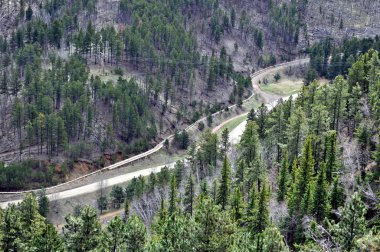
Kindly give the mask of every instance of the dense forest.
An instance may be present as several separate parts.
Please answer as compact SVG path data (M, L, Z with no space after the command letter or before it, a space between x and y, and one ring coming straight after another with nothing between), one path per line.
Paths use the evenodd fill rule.
M370 50L355 61L347 72L361 72L363 75L348 74L347 79L340 75L329 84L320 85L315 81L304 87L297 98L281 102L270 112L263 106L250 112L246 127L237 148L237 156L231 156L227 129L219 136L205 130L197 149L194 144L190 145L187 163L178 162L173 170L165 168L158 174L136 178L125 188L117 186L113 188L110 197L104 196L98 199L98 208L102 211L111 205L116 208L124 207L123 218L117 217L104 227L98 222L96 210L88 206L80 206L74 214L66 216L66 222L60 234L45 218L49 203L43 192L37 196L30 194L18 205L13 205L1 212L0 245L4 251L118 251L123 250L142 251L379 251L379 208L378 197L380 154L379 133L380 111L379 60L378 51Z
M259 68L273 65L277 62L295 57L298 44L305 35L308 1L257 1L249 4L250 10L233 1L204 0L200 1L153 1L141 0L110 2L91 0L45 0L35 1L22 0L13 2L0 1L1 14L14 21L0 35L0 154L12 153L6 164L12 164L12 168L0 168L1 180L6 182L2 190L14 190L53 185L65 181L78 162L84 162L89 172L148 149L168 135L181 130L191 123L231 104L240 104L250 91L249 74ZM377 39L362 43L358 40L344 42L342 47L334 46L328 41L312 46L309 52L312 59L312 67L309 71L307 84L317 76L332 78L339 74L345 74L349 66L357 57L346 57L376 47ZM30 184L18 183L29 176L23 167L32 165ZM103 77L96 70L100 68L109 70ZM261 22L257 22L252 12L262 15ZM43 179L45 171L49 171L49 179ZM112 17L112 22L105 20L104 15ZM228 41L231 37L234 41L232 47ZM338 57L342 49L344 57Z
M35 2L20 1L16 28L6 36L0 36L0 93L1 111L0 130L2 152L15 152L11 167L0 165L1 190L13 190L53 185L65 181L79 159L91 164L89 169L97 169L115 161L115 156L119 154L123 158L146 150L175 129L180 130L182 124L189 124L229 104L240 103L250 87L249 77L234 71L231 57L223 47L208 54L201 55L193 32L186 29L186 19L181 15L182 11L192 13L197 9L212 8L204 16L211 15L218 5L215 1L189 3L185 2L147 1L121 1L118 5L118 28L110 24L101 28L92 24L96 10L97 1L41 1L37 6ZM220 86L231 85L230 92L224 100L203 102L194 92L199 88L194 86L197 81L202 81L201 92L206 95L213 92ZM111 67L116 78L104 81L90 70L101 65ZM126 70L136 71L142 74L143 78L130 78L123 74ZM79 23L82 13L86 13L87 24ZM172 106L178 102L176 116L172 117ZM2 8L11 4L0 2ZM111 154L111 158L105 157L104 153ZM45 178L46 170L50 176ZM183 100L183 93L188 98ZM41 164L40 160L49 161ZM22 183L28 179L30 183Z
M378 36L373 37L375 38L366 38L362 39L354 38L344 40L341 45L335 45L330 37L320 42L313 45L307 50L311 59L310 68L305 81L308 84L318 76L327 78L331 80L338 75L347 75L349 69L356 60L358 60L361 55L371 49L380 50L380 40Z
M186 158L147 176L134 177L125 185L116 185L108 192L102 188L92 198L93 205L78 205L59 226L50 217L54 200L50 201L44 189L26 195L21 202L0 210L0 251L295 251L380 251L380 39L351 34L356 12L363 16L373 11L350 4L351 17L343 7L336 16L329 9L331 1L317 7L317 12L311 12L316 3L305 0L234 1L226 0L126 0L114 1L92 0L30 0L0 1L0 61L0 155L11 153L11 162L0 160L0 192L47 187L64 182L77 174L76 166L80 163L89 167L84 174L149 149L172 133L173 141L164 141L164 151L187 151ZM310 65L299 94L281 100L270 110L264 103L248 112L245 128L237 146L230 144L230 132L226 127L220 134L211 132L212 114L236 103L240 114L242 102L251 92L251 72L306 54L310 57ZM199 136L196 142L184 128L204 116L208 119L197 124ZM376 16L365 21L370 31L375 30ZM328 26L329 31L342 39L326 36L320 25ZM114 214L119 215L108 222L103 213ZM359 1L362 6L371 6L369 1ZM312 44L321 33L324 39Z

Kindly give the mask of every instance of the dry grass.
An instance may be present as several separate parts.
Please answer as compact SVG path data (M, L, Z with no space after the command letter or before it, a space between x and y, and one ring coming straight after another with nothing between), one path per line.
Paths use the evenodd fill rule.
M277 82L276 82L272 79L270 79L268 84L263 84L263 82L260 86L262 90L262 91L271 93L282 96L288 96L297 93L301 88L303 84L303 80L301 79L285 77L283 77Z

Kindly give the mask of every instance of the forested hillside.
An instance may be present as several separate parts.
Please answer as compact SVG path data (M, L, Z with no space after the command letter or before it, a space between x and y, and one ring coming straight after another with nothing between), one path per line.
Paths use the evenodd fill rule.
M55 198L43 190L27 195L22 202L0 210L0 251L380 251L379 185L380 179L380 57L379 1L330 0L325 1L291 0L265 0L245 1L223 0L32 0L0 1L0 191L8 191L49 187L89 173L147 150L162 141L164 155L173 155L178 150L187 151L186 157L147 176L134 177L125 185L114 185L109 193L99 187L99 195L91 195L92 206L77 206L61 225L54 226L51 218ZM252 84L250 75L260 69L293 59L310 57L310 63L300 93L244 112L243 100L252 93L268 82L267 77ZM227 114L231 104L236 104L233 115L247 116L246 126L237 146L230 144L228 126L219 133L212 131L213 113L222 110ZM122 171L110 168L110 173L100 179L119 176ZM95 184L90 179L82 183L78 180L75 189ZM127 173L139 172L145 167L132 164ZM194 125L195 132L183 130L204 116L205 120ZM277 72L268 78L278 81L284 77ZM107 211L108 216L121 215L109 221L102 214ZM252 95L255 105L260 99L258 92ZM166 137L173 134L171 143Z
M380 59L377 51L371 49L356 60L349 69L347 79L340 74L329 84L319 84L317 80L304 87L297 98L281 102L270 112L263 106L249 113L246 127L236 150L228 144L228 130L224 131L221 137L206 130L199 143L199 149L192 145L189 150L188 163L179 162L173 170L164 169L158 174L153 173L147 178L135 178L126 188L114 187L110 199L106 196L98 199L98 207L102 212L108 205L109 199L115 207L124 207L124 218L116 217L103 228L97 219L96 210L88 206L81 207L72 215L68 215L60 235L52 225L44 221L48 206L45 195L28 195L21 204L11 206L1 212L0 245L3 250L70 251L114 251L120 250L143 251L371 251L379 251L379 188L380 148L379 138L380 108Z
M69 179L68 173L84 174L148 149L164 137L181 129L200 118L234 103L239 104L250 92L249 74L259 69L301 55L309 45L328 36L332 38L331 44L339 43L343 38L355 36L363 20L357 17L357 12L369 17L366 22L372 31L377 31L377 16L370 14L378 8L377 4L368 2L351 4L351 8L341 8L341 1L330 1L325 7L309 1L217 1L213 0L191 1L158 1L136 0L131 1L79 0L0 1L1 30L0 43L0 104L0 155L5 162L13 165L2 172L8 181L8 189L19 189L24 187L25 167L31 167L31 182L28 187L52 185ZM374 36L366 31L359 36ZM46 171L51 175L44 179ZM316 75L310 70L311 77Z
M114 13L118 26L111 24L100 27L97 20L98 6L106 3L94 1L21 1L17 3L1 3L2 11L9 15L17 11L14 29L9 28L0 39L1 56L1 152L8 156L7 163L23 162L1 169L7 183L3 189L23 189L28 174L26 166L31 174L29 188L34 185L50 185L64 181L78 161L88 166L87 170L97 169L116 160L148 149L163 136L216 110L223 104L239 102L250 85L247 78L234 72L231 58L223 48L210 54L200 55L194 33L185 29L185 19L179 14L190 7L183 3L176 3L140 1L122 1L110 7L119 10ZM218 86L227 86L227 91L218 99L202 99L217 91ZM106 75L114 75L108 79L93 73L98 66L109 69ZM50 161L42 164L36 161L22 161L31 158ZM195 4L200 8L209 5L214 8L211 2ZM194 86L197 81L203 85L200 89Z

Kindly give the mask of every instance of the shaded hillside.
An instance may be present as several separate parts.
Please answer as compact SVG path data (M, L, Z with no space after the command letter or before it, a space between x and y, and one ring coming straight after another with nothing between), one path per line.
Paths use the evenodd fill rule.
M10 153L7 162L14 162L32 157L52 161L51 166L67 161L71 168L78 160L90 164L91 169L96 169L116 160L145 150L167 135L181 129L200 118L234 103L240 104L249 91L250 86L249 73L260 68L297 57L306 46L330 34L334 42L351 35L368 36L377 29L376 3L365 1L342 8L342 1L330 1L320 8L316 3L308 1L162 1L134 0L130 1L80 0L42 0L33 1L1 2L2 33L0 37L1 65L1 118L0 153ZM367 18L365 25L372 29L354 34L363 24L357 13Z

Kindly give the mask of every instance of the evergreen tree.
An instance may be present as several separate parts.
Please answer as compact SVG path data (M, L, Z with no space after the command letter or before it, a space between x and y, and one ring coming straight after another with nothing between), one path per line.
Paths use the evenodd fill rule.
M231 203L231 208L233 219L236 221L238 221L243 218L243 197L239 187L237 187L234 192Z
M259 140L257 130L258 129L256 123L250 120L247 124L245 129L241 137L240 143L239 146L242 152L242 158L243 156L246 160L246 164L250 166L253 160L257 157L258 153L258 146Z
M257 234L263 232L270 222L269 215L268 205L269 203L269 194L266 187L265 183L264 183L260 192L255 210L254 209L255 214L253 217L252 225L251 229L253 234Z
M332 210L333 209L337 209L344 204L345 198L343 187L339 181L339 178L337 177L336 176L333 180L333 185L330 197Z
M39 210L38 201L35 195L30 193L26 195L26 196L20 204L20 212L21 222L24 230L31 232L33 228L37 225L43 222L43 217L39 214ZM31 233L29 234L32 235Z
M148 183L148 192L153 192L156 186L157 182L156 174L153 172L151 172L150 176L149 174Z
M301 211L302 215L306 215L312 212L312 205L314 200L314 196L315 184L313 180L310 180L308 184L307 185L305 193L304 192L303 197L301 203Z
M200 195L201 197L205 197L209 195L209 188L206 180L202 180L204 181L201 181L200 190Z
M376 149L373 154L374 159L378 168L380 168L380 144L379 142L376 146ZM380 139L380 135L378 138Z
M263 102L259 108L258 107L257 114L257 121L259 137L262 139L265 137L266 131L267 121L267 117L268 109L264 103Z
M301 145L304 140L307 129L305 114L302 109L298 107L295 110L291 115L289 119L289 122L287 130L288 146L288 151L290 159L291 160L298 157L299 152Z
M3 72L0 84L0 93L3 94L8 94L8 78L7 73L8 72L4 71Z
M126 251L138 252L143 251L144 251L144 245L146 244L147 238L147 234L145 225L139 217L135 215L131 215L127 220L126 227L125 241L126 245Z
M220 206L214 204L212 200L207 197L203 197L198 203L194 214L194 218L197 225L195 235L196 233L196 237L197 243L195 246L198 251L229 251L229 247L233 244L233 240L236 227L230 217L230 214L226 211L221 211Z
M108 202L108 200L106 196L100 196L97 200L98 209L100 210L100 214L102 214L104 210L107 210Z
M45 225L39 228L38 232L34 232L33 239L31 242L33 244L29 247L35 249L35 251L47 252L54 251L61 252L65 251L62 240L56 229L53 225L49 224L45 224Z
M330 111L330 115L332 115L331 122L331 129L337 130L338 132L340 128L339 125L342 118L343 112L343 110L345 106L346 97L347 93L347 84L343 77L344 76L338 76L334 79L333 83L330 94L331 94L331 98L329 99L330 103L330 108L329 106Z
M111 220L106 229L104 233L103 239L104 239L103 243L104 243L105 250L110 251L121 251L126 249L125 239L126 229L126 225L124 221L118 216L115 217L115 218Z
M349 202L345 206L342 211L340 222L330 227L336 240L341 246L341 250L342 249L349 251L353 248L355 239L362 237L366 231L366 224L365 215L367 210L358 193L354 193Z
M30 4L29 4L27 9L25 13L26 15L26 17L25 17L27 21L30 21L33 15L33 11Z
M269 139L270 139L273 146L276 146L276 161L280 163L282 149L285 142L286 130L286 123L284 115L284 106L281 100L276 107L272 110L268 119L268 125L272 125L268 130L267 134L268 138Z
M315 217L317 222L321 222L324 218L328 216L329 208L328 189L328 185L326 177L326 164L322 163L320 170L319 170L316 182L314 193L312 211Z
M194 207L195 191L195 185L194 176L191 174L190 174L187 181L185 188L184 201L183 199L184 210L185 212L190 214L191 217L193 214Z
M20 214L19 211L15 205L10 205L4 212L2 219L0 223L1 233L3 234L1 238L1 251L16 251L21 250L22 244L22 236L23 230L20 218Z
M292 216L297 213L300 208L300 201L302 200L302 196L303 196L300 191L301 179L300 169L299 168L297 164L297 160L294 160L293 162L291 178L290 185L290 189L288 195L288 207L290 216Z
M328 182L331 183L332 181L333 176L337 169L337 162L336 143L336 132L334 131L329 131L328 133L325 142L326 140L325 146L326 144L325 150L326 156L325 161L326 159L326 177Z
M72 215L68 215L65 219L66 223L64 227L64 234L65 244L68 250L72 251L81 252L89 251L94 249L98 247L100 243L101 235L101 227L98 221L96 211L92 208L88 206L81 207L80 215L77 217L73 217Z
M231 186L231 173L229 161L226 155L224 158L223 165L221 173L221 177L220 182L218 193L217 202L221 207L222 210L225 210L227 205L228 200Z
M110 194L113 199L114 207L116 208L120 208L121 203L124 201L124 192L122 187L120 186L113 186L112 189L111 194Z
M228 128L226 128L222 131L221 140L221 146L222 144L221 151L221 155L224 156L225 156L230 146L229 139L229 132Z
M49 211L49 200L47 196L46 197L46 193L45 189L44 189L39 192L38 199L39 211L40 215L46 218Z
M247 168L247 186L250 187L255 184L257 184L258 190L261 190L261 183L265 174L266 170L265 165L261 159L259 158L261 157L256 157L251 166Z
M256 115L257 117L255 109L252 108L249 112L247 118L247 122L251 121L255 121L256 119Z
M129 200L126 198L125 197L124 204L124 219L126 220L129 216L130 211L129 210Z
M236 185L240 187L241 191L243 194L244 196L245 188L245 183L246 183L245 179L246 167L244 159L241 159L238 164L236 168L235 179L235 181Z
M247 214L247 218L253 218L255 214L255 210L257 206L258 202L258 195L255 186L252 186L249 196L247 211L246 216Z
M177 193L177 187L176 178L173 174L171 177L170 185L169 200L169 205L168 212L170 216L172 216L176 213L177 209L177 200L178 202Z
M262 241L261 240L262 245L259 247L257 251L285 251L283 252L289 251L285 243L284 242L284 238L281 233L279 229L273 226L268 226L261 235Z
M288 179L288 172L289 168L288 157L286 153L282 159L280 170L277 181L278 188L277 195L277 200L279 201L283 201L287 193Z
M314 162L315 164L313 153L312 141L312 137L309 135L306 140L305 144L304 145L303 151L300 163L300 182L299 187L300 195L302 196L304 195L311 180L314 172Z

